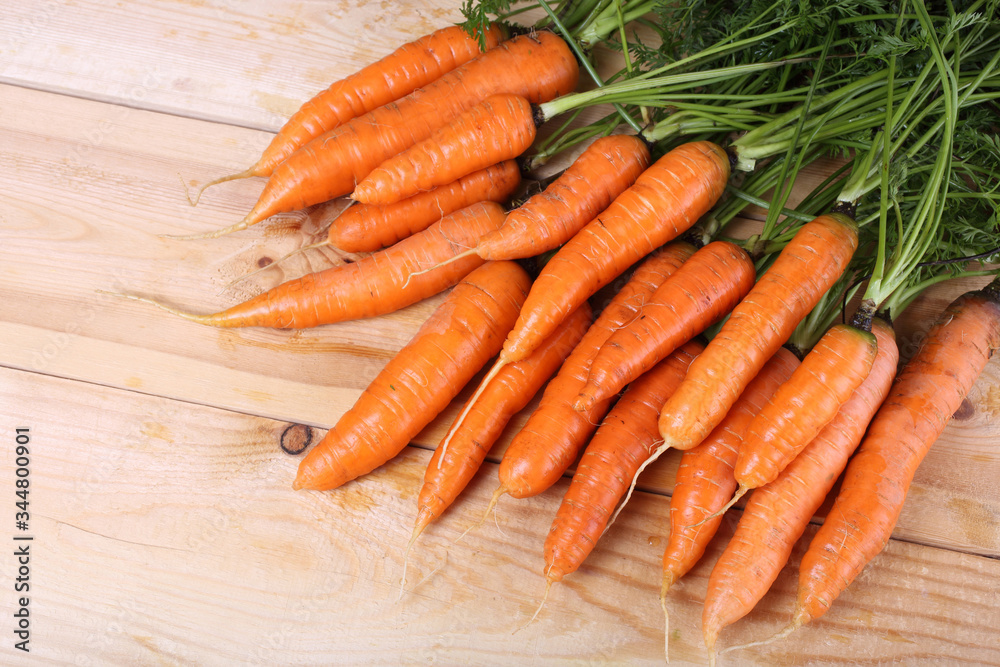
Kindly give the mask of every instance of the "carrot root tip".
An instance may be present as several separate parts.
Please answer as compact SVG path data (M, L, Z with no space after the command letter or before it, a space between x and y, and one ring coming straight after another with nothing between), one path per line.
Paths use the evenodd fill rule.
M196 206L200 200L200 198L205 190L210 187L225 182L254 176L257 168L256 164L242 171L217 178L201 186L197 191L193 200L187 190L186 194L188 201L191 206Z
M203 324L210 323L212 315L200 315L180 310L172 307L150 298L129 294L113 292L99 289L97 293L124 299L136 301L152 305L167 312L185 319Z
M794 621L786 627L766 639L728 647L718 652L720 655L739 650L767 645L785 638L802 625L796 621ZM713 645L710 649L714 653L714 640Z
M534 622L545 604L553 582L547 578L546 580L546 584L542 599L539 604L534 613L527 622L515 629L512 634L519 632Z
M750 490L749 488L741 484L740 486L732 498L718 510L708 515L698 522L692 525L692 529L698 527L724 514Z

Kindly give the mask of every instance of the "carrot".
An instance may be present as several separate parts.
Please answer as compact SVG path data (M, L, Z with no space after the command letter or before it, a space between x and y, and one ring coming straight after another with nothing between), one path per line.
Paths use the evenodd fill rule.
M349 207L330 224L327 243L347 252L356 253L373 251L389 246L425 228L451 212L480 201L493 201L504 204L522 181L516 161L508 160L465 176L455 181L387 206L377 206L358 204Z
M494 202L481 202L450 214L427 229L384 250L367 256L356 262L337 266L288 281L249 300L217 313L206 315L186 313L152 302L159 307L196 322L217 327L238 327L257 326L277 328L306 328L343 321L372 317L392 312L438 293L452 286L485 261L477 257L450 264L409 281L410 273L422 267L431 266L475 244L484 233L497 228L504 218L503 208Z
M536 495L553 485L573 462L610 406L610 398L598 403L585 413L573 410L572 403L585 381L590 361L603 342L616 329L636 316L654 290L695 252L694 247L684 242L674 242L656 251L638 267L629 280L604 309L544 391L538 407L530 416L524 426L513 438L501 461L499 471L500 485L494 495L493 504L505 492L518 499Z
M749 499L734 534L714 567L710 576L703 612L703 632L710 654L714 654L716 641L721 630L747 614L765 594L786 563L794 546L821 505L863 436L866 428L888 392L896 372L898 353L892 326L878 318L872 325L872 331L877 340L877 356L870 372L848 401L841 406L835 417L773 481L759 488Z
M721 196L729 175L729 160L725 151L714 143L701 141L687 143L671 150L645 171L595 219L589 223L548 260L533 285L517 323L509 335L497 360L480 383L477 393L487 386L495 374L507 364L523 359L576 307L648 253L690 228Z
M518 157L530 147L537 135L532 104L520 95L500 93L488 97L434 132L431 136L381 163L358 184L351 195L352 199L371 205L387 205L451 182L493 164Z
M393 458L428 424L438 415L499 348L504 334L512 325L530 285L530 277L515 262L491 262L475 270L459 283L408 343L382 370L350 409L302 461L293 485L297 489L330 490L369 472Z
M424 481L417 500L418 509L411 544L427 525L438 518L468 484L485 459L490 449L514 414L523 409L551 376L584 335L592 320L592 309L585 303L532 355L521 362L507 366L482 396L456 433L452 434L452 443L444 457L442 448L435 449L424 476Z
M983 289L964 294L951 303L933 326L916 355L905 365L871 423L866 436L846 470L842 485L831 511L801 560L797 604L792 623L793 629L823 615L838 596L888 543L917 467L946 426L994 352L1000 348L1000 276Z
M764 365L720 423L701 444L684 452L681 458L670 503L670 534L663 558L663 584L661 594L665 595L674 582L682 577L698 562L722 521L722 514L710 518L731 496L736 487L733 471L742 439L752 419L763 407L779 386L789 378L799 364L798 357L786 347L781 347Z
M840 408L861 384L870 371L877 355L877 340L873 333L849 324L839 324L830 328L807 355L792 377L779 389L750 425L739 451L735 474L739 487L730 505L751 490L769 483L802 451L837 414Z
M478 39L469 35L462 27L454 25L440 29L402 46L383 58L336 82L306 102L280 129L256 163L244 171L209 182L201 188L198 195L212 185L239 178L269 176L277 166L297 150L316 137L337 127L356 117L399 99L428 84L483 52ZM482 35L487 50L499 44L502 38L501 27L489 24Z
M642 315L615 332L601 347L591 364L588 380L575 403L576 409L584 410L597 401L615 394L641 374L730 311L753 287L756 277L754 262L748 253L735 244L725 241L715 241L698 250L679 270L660 286L643 309Z
M619 500L623 497L635 472L654 448L658 439L657 420L660 407L681 382L690 363L705 346L699 341L689 341L633 382L602 422L584 452L546 538L544 548L546 585L562 580L564 576L577 570L595 546Z
M649 148L640 138L630 135L613 135L597 139L586 148L554 182L519 207L509 212L504 224L497 230L484 236L476 247L466 252L487 259L518 259L536 256L554 249L565 243L606 208L614 199L635 182L636 178L648 167L650 160Z
M534 103L554 98L575 88L578 78L578 65L567 45L551 32L544 31L512 38L403 98L366 113L312 140L275 168L257 202L243 220L225 229L185 238L212 237L244 229L278 213L305 208L352 192L357 184L384 160L429 137L434 131L489 95L501 92L517 93Z
M663 574L660 599L665 621L665 653L669 660L669 616L666 599L669 589L699 561L722 522L722 515L717 513L736 488L733 472L739 445L747 426L777 387L789 377L799 362L798 357L786 347L782 347L768 360L721 422L701 444L684 452L681 457L670 502L670 531L662 562Z
M660 431L665 441L661 448L689 449L702 441L721 420L748 383L766 362L788 338L800 320L809 312L845 269L857 246L857 226L849 217L835 213L820 216L803 225L750 292L737 307L690 370L683 384L664 406L660 419Z
M640 175L633 185L616 198L608 208L573 237L549 260L535 282L516 325L505 342L498 365L516 361L527 355L563 318L583 301L648 253L690 228L720 198L729 174L729 159L724 150L709 142L701 141L684 144L670 151Z

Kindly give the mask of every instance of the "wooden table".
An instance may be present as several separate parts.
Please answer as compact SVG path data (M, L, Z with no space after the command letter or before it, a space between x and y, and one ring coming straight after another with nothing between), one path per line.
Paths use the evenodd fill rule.
M242 217L259 193L261 181L235 182L210 190L196 208L187 203L187 189L250 164L287 116L315 92L401 43L459 18L456 0L392 3L232 0L38 0L8 4L0 21L0 395L3 448L0 477L7 500L1 594L3 610L20 608L18 596L29 596L31 659L55 664L555 664L593 662L655 664L663 661L663 619L658 597L668 504L676 458L666 458L642 478L643 490L581 570L553 588L537 620L526 626L542 595L541 544L568 480L534 500L500 502L496 519L457 537L481 518L496 483L496 455L453 509L427 531L410 556L406 593L399 597L403 550L412 525L416 490L432 448L455 413L455 405L388 466L335 492L293 492L290 486L298 460L278 447L282 434L321 436L431 311L438 298L377 319L304 331L214 330L97 291L129 291L202 312L221 308L286 278L330 265L335 255L311 252L229 288L228 282L312 239L316 216L288 216L221 239L183 242L158 237L220 228ZM993 361L922 467L892 541L824 618L778 643L723 656L728 664L1000 663L1000 490L1000 361ZM734 527L728 519L702 563L670 594L672 663L704 664L699 606L712 564ZM759 609L722 634L724 646L766 637L788 621L803 542ZM903 352L912 354L933 316L954 296L985 281L945 284L918 301L900 322ZM26 532L15 529L15 447L18 427L30 435L30 523ZM30 536L30 592L16 594L14 544L15 536ZM3 612L1 662L27 664L29 656L15 649L15 611Z

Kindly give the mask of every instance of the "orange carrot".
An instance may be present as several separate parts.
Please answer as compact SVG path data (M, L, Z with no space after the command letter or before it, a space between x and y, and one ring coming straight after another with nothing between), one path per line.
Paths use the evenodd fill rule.
M536 256L557 248L569 240L633 183L649 164L650 152L644 141L632 135L614 135L598 139L588 146L554 182L520 206L509 213L505 222L499 229L484 236L477 247L469 250L468 254L476 254L485 259L520 259Z
M247 301L215 314L197 315L178 311L153 302L157 306L196 322L217 327L238 327L257 326L277 328L306 328L343 321L372 317L392 312L438 293L452 286L485 261L475 257L449 264L410 280L410 274L423 267L433 266L475 244L483 234L498 227L505 217L502 207L494 202L480 202L451 214L428 228L382 251L367 256L356 262L337 266L288 281Z
M386 206L376 206L357 204L346 209L331 223L328 234L328 243L346 252L357 253L373 251L389 246L404 238L421 231L447 214L480 201L506 202L521 182L520 172L515 161L507 160L463 177L453 182Z
M931 329L917 354L905 365L869 427L867 434L848 467L842 485L831 511L801 560L798 599L792 627L797 627L823 615L838 596L888 543L917 467L967 395L993 353L1000 348L1000 277L983 289L964 294L951 303Z
M663 558L663 583L661 595L665 595L674 582L686 574L700 559L723 519L721 513L710 519L730 498L737 485L733 473L740 444L751 421L781 384L790 377L800 362L795 354L785 347L781 347L765 364L720 423L701 444L684 452L681 458L670 503L670 534Z
M616 198L608 208L573 237L549 260L536 280L517 324L505 342L498 366L522 359L583 301L648 253L690 228L720 198L729 175L729 158L723 149L709 142L701 141L684 144L670 151L640 175L632 186Z
M835 213L821 216L803 225L746 297L734 310L705 351L692 366L685 381L664 406L660 419L660 431L665 441L661 448L689 449L703 440L718 424L749 382L766 362L788 338L801 319L809 312L845 269L857 245L857 226L849 217Z
M542 492L554 484L573 462L609 408L611 399L597 403L587 413L573 410L572 403L585 381L590 361L603 342L616 329L636 316L654 290L695 252L694 246L683 242L674 242L655 252L637 268L629 280L604 309L544 391L538 407L528 419L525 425L513 438L501 461L499 475L501 484L494 496L494 502L505 492L516 498L525 498Z
M588 380L575 403L576 409L584 410L597 401L617 393L630 382L730 311L753 287L756 277L754 262L748 253L735 244L725 241L715 241L698 250L679 270L660 286L643 309L642 315L615 332L601 347L591 364Z
M296 150L316 137L337 127L352 119L405 96L479 55L482 51L478 41L458 25L443 28L404 45L378 61L335 83L306 102L281 128L256 163L243 172L215 180L203 186L202 191L211 185L234 179L254 176L265 177ZM502 31L498 26L490 25L483 36L487 50L494 47L502 40Z
M681 382L690 363L705 346L699 341L689 341L633 382L604 420L585 449L545 541L544 550L546 580L548 585L577 570L595 546L616 506L627 490L632 477L654 448L658 439L657 420L660 407Z
M504 334L512 325L530 285L528 274L514 262L491 262L475 270L459 283L408 343L382 370L352 407L301 462L293 486L297 489L332 489L369 472L393 458L428 424L438 415L499 348Z
M720 631L748 613L765 594L786 563L794 546L821 505L863 436L866 428L888 392L896 372L898 353L892 326L879 319L872 324L872 331L877 340L877 356L870 372L848 401L841 406L836 416L780 474L775 480L759 488L750 497L734 534L715 565L710 577L703 612L703 629L706 646L713 655Z
M578 78L578 66L569 48L558 36L546 31L512 38L396 102L378 108L316 138L295 152L276 168L255 205L243 220L230 227L195 237L210 237L241 230L278 213L305 208L352 192L357 184L384 160L429 137L434 131L489 95L501 92L516 93L535 103L552 99L575 88Z
M868 376L876 357L877 341L874 333L848 324L839 324L830 328L807 355L795 373L775 394L750 425L741 447L734 475L739 485L736 497L744 495L749 489L758 488L772 481L816 436L837 414L840 408Z
M434 132L431 136L381 163L358 184L351 196L355 200L372 205L387 205L451 182L493 164L518 157L530 147L537 135L532 104L518 94L500 93L488 97Z
M485 259L515 259L535 256L557 248L569 240L589 222L595 218L632 184L649 165L650 159L649 147L639 138L631 135L614 135L598 139L588 146L558 178L544 190L510 213L502 228L485 236L476 248L476 254Z
M482 396L452 438L452 443L444 457L442 448L436 449L429 462L417 502L418 510L411 544L427 525L438 518L468 484L485 459L490 449L514 414L523 409L553 374L580 340L592 322L592 312L588 304L583 305L533 354L521 362L507 366Z

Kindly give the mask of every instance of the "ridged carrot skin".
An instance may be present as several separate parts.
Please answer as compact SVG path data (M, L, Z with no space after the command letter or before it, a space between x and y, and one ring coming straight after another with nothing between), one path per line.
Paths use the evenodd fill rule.
M578 81L578 66L569 48L558 36L546 31L512 38L399 100L380 107L316 138L296 151L276 168L255 205L246 218L228 231L248 226L278 213L300 209L347 194L377 166L386 159L427 138L436 130L489 95L501 92L516 93L537 104L573 91Z
M370 205L387 205L446 184L491 165L518 157L530 147L536 137L536 120L532 104L518 94L501 93L488 97L432 133L430 137L387 159L368 174L357 186L351 196L355 200Z
M847 468L842 486L826 520L811 542L801 562L797 605L793 623L799 626L821 616L862 570L888 543L916 469L972 387L993 353L1000 348L1000 277L982 290L966 293L950 304L929 332L919 351L901 370L886 399L869 426L868 433Z
M521 182L520 171L515 161L508 160L465 176L453 182L386 206L356 204L346 208L330 225L327 238L330 244L346 252L359 253L379 250L423 230L449 213L481 201L506 202Z
M269 176L275 167L299 148L314 138L350 120L403 97L430 83L482 53L478 40L459 26L448 26L403 45L387 56L336 82L304 104L282 127L248 175ZM495 47L502 40L502 30L491 24L483 37L487 50Z
M505 333L512 325L530 285L530 277L515 262L491 262L475 270L459 283L408 343L381 371L352 407L301 462L293 486L297 489L332 489L369 472L393 458L450 403L462 388L499 349Z
M735 471L736 480L743 489L757 488L769 483L796 457L837 414L840 408L868 376L876 357L877 341L874 334L847 324L837 324L829 329L805 357L794 375L776 393L751 424L741 447Z
M715 241L698 250L681 268L658 288L643 310L642 315L617 331L604 343L591 364L588 380L575 404L576 409L585 410L595 402L618 393L625 386L668 355L680 345L696 336L731 310L752 288L757 277L754 262L748 253L735 244L725 241Z
M598 316L591 327L546 388L538 406L524 426L513 438L501 461L499 475L501 484L499 493L506 493L518 499L538 495L557 481L573 462L607 412L611 399L600 402L587 412L573 410L572 403L586 379L590 361L600 346L613 331L636 316L654 290L696 251L689 243L674 242L655 252L637 268L629 280Z
M553 183L529 199L526 203L510 212L504 226L482 238L476 250L483 259L515 259L531 257L556 249L575 235L581 228L600 214L613 200L634 183L636 179L649 165L651 159L648 147L641 139L630 135L614 135L598 139L588 146Z
M577 570L594 548L617 504L628 490L631 479L655 447L658 438L657 421L660 407L680 383L691 361L705 347L700 341L689 341L633 382L602 422L585 450L547 536L544 546L545 574L548 583L560 581L564 576Z
M549 260L536 280L517 324L505 343L500 359L505 362L517 361L525 356L558 325L560 321L580 304L648 253L690 228L721 196L729 175L729 158L723 149L710 142L700 141L684 144L670 151L640 175L633 185L616 198L605 210L572 238Z
M790 377L800 363L796 355L783 346L770 358L720 423L701 444L684 452L681 458L670 503L670 533L663 557L663 589L664 593L699 561L723 519L722 514L709 518L725 505L737 487L733 472L741 441L751 421L778 387Z
M691 368L685 382L664 406L660 419L660 431L664 441L663 448L689 449L702 441L721 420L748 383L759 371L762 366L787 340L801 319L809 312L845 269L857 246L857 226L849 217L834 213L820 216L802 226L750 292L736 308Z
M870 373L839 410L836 416L782 472L774 481L757 489L750 497L734 533L711 573L703 611L703 631L706 645L712 652L721 630L749 613L766 593L786 563L792 550L846 465L849 458L860 442L870 421L888 393L896 372L898 353L892 326L877 318L871 328L877 339L878 353Z
M454 433L443 459L441 455L442 448L435 449L427 468L417 502L416 533L438 518L445 509L451 505L479 469L490 449L499 437L512 417L522 410L553 374L578 343L592 322L592 311L588 304L583 305L533 354L521 362L507 366L498 374L463 421L458 431Z
M245 302L213 315L188 317L204 324L220 327L238 327L257 326L277 328L306 328L343 321L366 318L393 312L448 289L484 262L479 257L467 257L410 279L411 273L436 265L475 244L482 235L502 224L505 215L502 207L494 202L480 202L449 215L422 232L403 240L391 247L353 263L341 265L286 282Z

